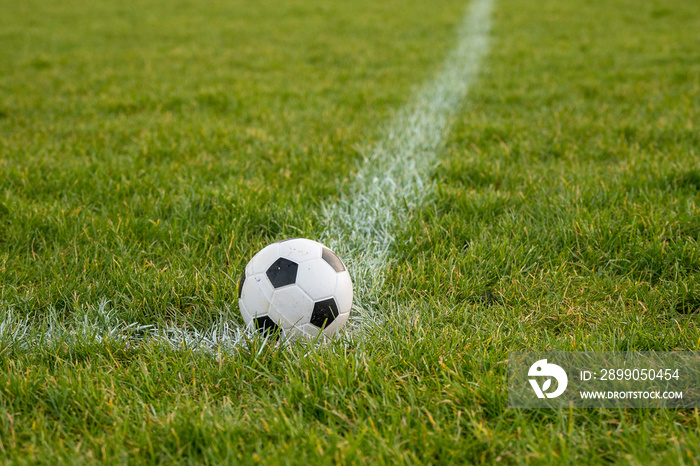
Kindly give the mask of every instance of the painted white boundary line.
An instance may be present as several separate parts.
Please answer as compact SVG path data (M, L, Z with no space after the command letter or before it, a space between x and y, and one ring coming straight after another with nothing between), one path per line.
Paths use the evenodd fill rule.
M377 318L370 310L384 281L384 270L390 257L390 249L395 241L394 231L407 220L410 210L420 205L428 188L426 178L436 162L437 153L442 149L444 137L454 116L461 106L478 72L482 59L488 53L491 13L493 0L474 0L458 32L458 46L445 58L441 71L416 94L407 107L401 110L390 123L387 137L370 149L350 193L325 211L328 228L323 240L346 261L356 286L355 295L361 297L361 301L355 303L355 314L360 320Z
M386 137L374 147L368 149L366 159L349 193L336 204L325 208L324 215L329 225L323 241L343 258L352 274L356 296L362 297L361 301L356 300L353 322L357 325L377 318L370 309L384 280L384 269L388 261L396 227L404 223L410 210L421 204L426 192L425 179L435 162L451 120L459 109L476 77L482 59L488 51L492 0L474 0L459 30L457 46L446 58L439 73L414 96L408 106L400 111L389 124ZM193 331L175 327L159 328L119 322L107 308L108 303L104 301L87 316L66 328L53 315L45 316L38 328L7 310L0 321L0 352L12 344L26 350L36 345L51 346L69 346L93 344L108 340L140 340L145 338L179 348L197 348L211 352L233 350L244 341L244 330L222 319L206 331Z

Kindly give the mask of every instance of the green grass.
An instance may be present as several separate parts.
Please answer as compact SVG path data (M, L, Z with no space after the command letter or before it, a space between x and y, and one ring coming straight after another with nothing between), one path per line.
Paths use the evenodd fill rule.
M396 5L296 2L179 4L102 2L87 9L77 3L57 6L7 3L2 20L6 46L1 53L2 77L2 151L0 175L3 224L0 298L28 312L52 306L68 313L108 298L124 318L148 323L185 317L199 324L213 320L211 311L236 301L235 279L251 254L273 238L318 232L313 216L320 204L338 195L338 189L352 177L359 157L357 146L379 136L378 126L428 77L454 39L453 23L462 15L462 4L444 1L440 12L419 3L395 13Z
M124 322L203 329L222 318L238 323L236 281L245 262L266 243L289 236L321 237L325 227L320 207L338 199L348 188L367 148L383 136L386 123L435 72L455 41L455 28L467 6L459 1L320 2L148 2L3 2L0 29L0 319L27 319L38 334L66 328L65 340L29 349L0 336L0 458L7 462L164 462L419 463L482 462L696 464L700 453L700 417L697 410L508 410L505 378L509 350L700 350L700 212L700 132L700 7L690 0L588 2L581 0L530 2L499 0L495 5L490 53L448 138L432 178L435 188L400 230L377 310L382 322L321 350L305 344L277 350L256 339L234 354L175 349L156 341L136 346L128 340L70 336L83 320L102 325Z

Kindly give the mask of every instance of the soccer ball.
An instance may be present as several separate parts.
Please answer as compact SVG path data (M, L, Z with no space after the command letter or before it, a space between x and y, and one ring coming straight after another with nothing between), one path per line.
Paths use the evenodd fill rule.
M346 267L338 256L322 244L308 239L297 238L280 241L269 245L257 253L247 265L239 282L239 306L247 328L260 330L266 335L280 334L282 338L302 336L310 338L316 337L322 332L326 337L330 337L346 324L351 310L353 295L352 281Z

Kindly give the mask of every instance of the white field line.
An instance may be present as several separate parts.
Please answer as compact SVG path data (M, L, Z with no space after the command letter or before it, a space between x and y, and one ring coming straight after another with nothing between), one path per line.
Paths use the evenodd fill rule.
M387 136L368 151L351 191L336 204L327 208L325 212L328 227L323 240L345 260L356 287L355 323L376 319L377 315L370 310L384 281L384 271L390 258L390 251L395 241L394 232L405 223L411 210L421 204L430 186L426 186L426 178L436 162L438 152L442 149L444 137L456 112L460 109L470 87L476 78L482 59L488 52L492 0L474 0L458 32L458 45L446 58L438 75L422 87L406 108L402 109L389 124Z
M220 319L207 330L201 331L172 326L161 328L151 325L142 325L135 323L127 324L117 318L115 310L108 310L108 301L103 301L95 308L87 309L80 319L67 324L50 308L47 315L42 315L40 324L32 323L29 318L18 318L10 308L0 322L0 354L10 346L25 351L37 346L53 348L87 346L111 341L116 342L127 342L136 346L142 342L162 343L173 348L202 350L213 353L218 351L231 352L243 344L254 335L235 324L230 323L224 316L229 312L221 312Z
M394 243L394 231L407 220L410 210L420 205L428 189L425 179L435 163L451 121L463 102L487 51L493 0L474 0L459 30L457 47L446 57L441 70L432 81L426 83L404 108L390 121L385 138L375 146L367 149L365 160L351 189L338 203L325 208L324 213L328 227L322 240L344 259L353 277L356 299L354 324L359 325L378 319L371 309L384 280L384 270L390 258L390 250ZM136 344L145 340L164 343L175 348L198 349L211 352L236 350L246 339L246 331L222 318L208 330L199 331L173 327L162 328L119 321L105 300L87 311L82 320L66 325L51 312L37 324L32 324L28 319L15 316L11 309L5 309L0 321L0 353L10 346L26 349L37 346L76 346L93 344L111 340L127 340Z

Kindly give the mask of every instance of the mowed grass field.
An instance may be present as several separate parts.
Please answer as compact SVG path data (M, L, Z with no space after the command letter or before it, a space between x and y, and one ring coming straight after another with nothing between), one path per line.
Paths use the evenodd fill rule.
M324 348L302 343L281 349L254 338L233 349L149 337L150 329L175 328L199 333L218 323L243 324L237 308L237 280L245 264L262 246L287 237L323 238L327 223L322 211L347 193L371 148L387 136L387 124L439 70L454 44L469 1L224 1L14 2L0 0L0 345L0 457L6 463L191 462L220 463L562 463L697 464L700 453L699 410L508 410L505 369L509 350L700 350L700 212L700 35L700 4L691 0L590 2L585 0L495 1L489 51L462 107L440 147L424 201L396 230L385 281L368 307L375 317Z

